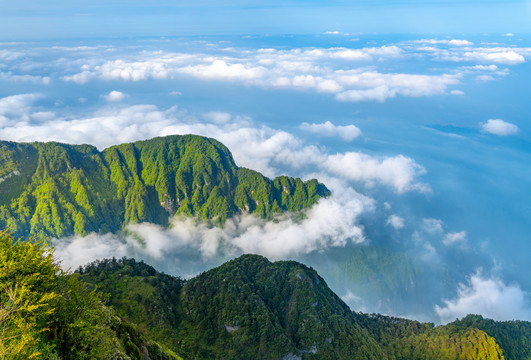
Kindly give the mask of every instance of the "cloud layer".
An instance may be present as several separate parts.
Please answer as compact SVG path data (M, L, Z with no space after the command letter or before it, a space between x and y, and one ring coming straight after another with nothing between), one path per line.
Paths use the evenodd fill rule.
M300 125L299 128L304 131L316 134L322 136L333 137L337 137L341 138L346 141L351 141L355 139L361 135L361 130L357 127L355 125L337 126L328 121L324 123L318 124L310 124L305 122Z
M424 168L412 159L402 155L384 157L367 155L360 152L349 152L330 154L325 149L305 144L303 140L288 132L263 126L255 126L250 118L219 112L211 112L198 117L180 111L175 107L165 110L159 110L155 105L140 105L105 108L85 118L63 118L51 112L40 111L33 103L40 96L29 94L0 99L0 127L4 139L16 141L53 141L94 144L101 149L116 144L172 134L186 134L191 133L216 138L230 149L239 165L255 169L271 177L289 173L296 176L307 177L309 173L320 172L347 182L358 182L370 187L377 185L387 186L399 193L411 191L430 192L429 186L417 180L425 173ZM326 123L315 126L328 128L329 135L343 136L338 133L343 131L349 139L360 132L355 126L336 127ZM302 128L313 126L303 123Z
M134 81L174 79L188 77L209 81L233 82L273 89L283 88L332 94L339 101L355 102L364 101L382 101L399 96L429 96L450 93L457 90L451 87L459 84L466 71L451 71L440 73L407 73L378 70L378 64L413 57L427 57L435 61L473 63L478 63L477 71L489 72L494 64L515 65L525 62L531 52L530 48L488 47L475 47L472 42L462 39L443 40L429 39L390 45L356 48L337 47L327 48L297 48L288 50L271 48L254 49L218 48L216 52L200 53L142 52L132 56L124 56L117 59L83 64L76 73L63 76L64 80L82 84L97 79L109 81Z
M507 285L500 280L495 278L490 278L482 276L479 271L477 272L469 278L468 284L460 284L458 291L457 298L444 301L444 306L436 306L435 310L443 324L450 322L463 317L469 314L480 314L485 317L500 321L513 320L517 319L531 321L531 310L529 307L528 294L524 293L520 287L516 285Z
M171 228L165 229L150 223L128 225L124 234L108 235L90 234L84 237L76 236L60 240L54 239L55 255L62 261L64 268L74 268L100 258L113 256L118 257L126 256L137 257L151 261L177 264L191 255L205 260L237 256L244 253L252 253L264 255L271 259L283 259L316 251L323 251L331 247L343 247L350 243L360 243L364 241L363 230L358 221L358 217L363 213L372 211L374 207L373 201L345 187L342 197L333 196L322 200L306 212L303 219L295 219L289 214L279 217L274 222L262 220L252 215L236 216L228 220L222 228L210 226L202 222L196 223L192 218L173 218Z

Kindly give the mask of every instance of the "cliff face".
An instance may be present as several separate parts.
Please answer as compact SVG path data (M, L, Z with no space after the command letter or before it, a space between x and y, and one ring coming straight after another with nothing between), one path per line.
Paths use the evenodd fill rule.
M221 224L229 217L239 212L249 212L268 219L283 211L299 211L312 205L329 193L325 186L313 180L304 183L299 179L281 177L271 180L252 170L237 167L229 150L216 140L193 135L171 136L115 146L101 151L89 145L71 145L56 143L24 143L0 142L0 229L9 227L19 236L34 235L60 237L75 234L83 235L91 231L116 232L129 223L150 222L163 225L168 225L169 217L178 214L196 217Z

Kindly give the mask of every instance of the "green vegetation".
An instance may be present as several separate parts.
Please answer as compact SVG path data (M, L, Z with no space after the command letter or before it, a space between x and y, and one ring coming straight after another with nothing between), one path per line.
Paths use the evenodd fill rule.
M476 359L525 359L531 348L529 331L531 324L527 322L498 322L470 316L459 322L436 327L432 324L374 314L370 315L352 312L327 286L323 279L312 269L293 261L270 262L261 256L245 255L185 282L160 273L143 263L128 259L99 261L79 269L81 279L91 284L98 284L101 290L110 294L109 301L119 314L138 324L151 339L155 339L187 359L248 359L279 359L291 354L293 359L340 359L344 358L401 360Z
M177 306L179 302L181 288L184 283L181 279L158 272L150 266L142 262L137 262L133 259L123 259L117 260L113 258L94 262L78 269L82 281L109 294L108 305L113 307L119 315L126 318L137 326L144 333L148 334L152 338L176 348L176 329L179 325L180 319Z
M0 359L144 359L146 354L153 359L179 359L176 355L153 342L147 341L144 335L132 324L116 315L112 309L104 305L101 293L89 289L85 283L79 281L78 275L69 275L62 272L59 266L53 259L53 251L44 244L33 239L26 241L15 241L9 233L3 231L0 235Z
M497 360L506 359L528 359L531 352L531 323L522 321L497 322L474 315L444 326L373 314L355 313L329 289L324 280L312 269L293 261L270 262L261 256L245 255L187 281L160 273L145 263L129 259L114 259L97 261L81 268L74 274L65 274L53 259L53 249L34 239L16 242L10 234L3 232L0 236L0 359L157 359L164 360L187 359L338 359L436 360L471 359Z
M0 142L0 229L10 227L17 236L35 235L60 237L75 234L83 235L89 232L117 232L129 223L150 222L167 226L170 216L181 214L211 221L221 226L229 216L239 213L247 212L271 220L275 214L287 211L300 211L314 204L322 197L330 195L326 187L315 180L303 182L299 179L284 177L271 180L252 170L237 167L228 149L215 140L198 136L187 135L165 137L114 146L101 152L89 145L69 145L57 143L28 143Z
M410 320L385 316L376 314L369 315L361 314L353 314L358 322L368 329L385 351L389 359L398 360L414 359L423 360L441 360L464 359L470 360L481 359L505 359L497 340L475 327L463 327L459 328L451 324L435 327L430 323L422 323Z
M496 339L503 351L506 360L531 360L531 323L526 321L496 321L489 319L485 319L479 315L468 315L462 319L449 324L459 329L476 328L482 330L490 336Z

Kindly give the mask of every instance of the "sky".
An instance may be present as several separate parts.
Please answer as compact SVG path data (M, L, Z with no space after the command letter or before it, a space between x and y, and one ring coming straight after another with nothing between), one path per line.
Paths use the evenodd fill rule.
M499 320L531 319L529 263L531 220L530 156L531 135L529 94L531 44L527 24L529 1L373 1L347 2L339 1L199 2L79 2L16 3L0 1L0 134L0 140L90 143L102 150L111 145L165 135L192 133L217 138L231 150L238 165L258 170L268 176L288 175L305 179L316 178L332 190L332 196L310 209L302 222L285 215L272 224L247 216L234 217L222 230L178 218L170 230L147 224L128 227L129 234L92 235L52 240L65 267L74 267L104 256L136 256L171 274L188 277L242 253L259 253L273 260L295 259L315 267L354 310L375 311L444 323L472 312ZM345 280L348 274L341 275L340 260L364 246L384 249L407 257L425 271L410 280L430 293L404 297L410 306L378 305L373 296Z
M530 1L517 0L503 1L496 0L440 1L397 0L325 1L310 0L266 1L223 1L201 0L192 2L163 0L155 1L65 1L33 1L16 2L1 0L0 5L0 33L2 38L12 40L44 38L159 36L259 34L311 34L332 31L355 33L439 33L448 34L471 33L475 34L516 32L529 34Z

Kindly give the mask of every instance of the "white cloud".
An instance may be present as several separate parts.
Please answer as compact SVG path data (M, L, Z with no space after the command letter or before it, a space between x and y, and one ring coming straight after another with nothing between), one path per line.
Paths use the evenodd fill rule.
M36 94L22 94L18 95L14 95L2 98L0 98L0 129L7 128L15 128L20 126L24 126L30 122L32 118L32 115L35 111L32 106L34 102L42 97L42 95ZM2 134L4 139L9 139L8 134Z
M329 121L324 122L326 123L316 124L302 123L299 127L301 130L324 136L335 137L339 137L346 141L351 141L361 135L361 130L357 127L353 125L337 126Z
M322 251L332 247L343 247L350 243L360 243L364 241L362 229L357 220L360 214L374 209L373 200L356 193L351 189L343 188L340 197L334 196L324 199L306 211L306 217L301 220L294 220L289 214L281 216L274 222L263 220L251 215L239 215L227 220L223 228L209 226L203 223L197 223L191 218L172 218L172 228L164 229L157 225L147 223L128 225L126 234L108 235L89 234L85 237L76 236L52 241L55 248L55 254L62 262L64 267L77 267L99 258L115 256L119 257L126 256L158 261L177 262L193 254L207 260L227 254L234 256L244 253L260 254L272 259L282 259L317 251Z
M355 311L368 312L368 311L363 305L363 300L361 297L357 296L349 290L344 294L346 295L341 296L341 300L342 300L349 306L351 310Z
M480 75L475 78L475 79L482 82L492 81L496 79L493 76L489 75Z
M457 298L450 300L444 300L444 306L435 306L435 310L440 319L443 324L453 321L457 318L461 318L469 314L479 314L485 317L500 321L513 320L515 319L531 321L531 311L527 306L526 295L518 285L506 285L500 279L483 277L479 272L477 272L469 278L468 284L460 284L458 290Z
M420 39L422 40L417 40L413 42L416 43L424 44L437 45L441 44L445 45L460 46L472 46L473 44L474 43L466 40L457 39L447 40L427 39Z
M374 100L382 102L389 98L393 98L398 95L419 97L420 96L427 96L445 93L450 85L459 84L458 75L448 75L446 74L437 76L409 74L383 74L378 72L370 71L359 72L353 71L338 71L337 76L337 82L345 87L356 87L354 89L338 93L335 97L341 101L361 101Z
M519 130L519 128L513 124L500 119L489 119L486 123L482 124L482 131L492 134L500 136L515 135Z
M125 97L125 94L119 91L113 90L108 94L103 96L104 99L109 102L118 102L122 101Z
M453 95L464 95L465 93L463 91L459 90L453 90L449 92Z
M460 40L455 39L448 41L449 46L450 45L457 46L472 46L473 44L472 42L465 40Z
M201 78L215 80L252 80L261 78L266 70L264 67L258 66L246 66L240 63L231 64L219 59L215 59L210 65L194 65L186 66L178 70L179 72Z
M338 31L327 31L325 32L323 33L325 34L334 35L338 35L341 33Z
M405 223L404 218L401 217L395 214L392 214L388 219L386 223L386 225L388 225L392 227L397 230L401 229L405 227Z
M14 61L20 58L25 55L22 53L17 51L13 51L2 49L0 51L0 61L7 62Z
M229 123L232 119L232 115L228 113L222 112L210 112L203 115L203 118L216 124L225 124Z
M216 55L154 52L144 52L130 59L119 59L105 62L99 65L82 65L80 73L64 76L63 79L81 84L96 78L107 80L139 81L150 79L167 79L185 75L205 80L228 81L269 88L285 87L302 90L312 90L317 92L335 94L337 99L343 101L382 101L397 96L427 96L446 93L448 86L459 83L459 76L450 74L432 75L389 73L382 73L371 69L353 67L350 63L361 61L369 62L386 60L404 56L405 52L401 47L394 45L387 46L360 48L307 48L287 50L268 49L248 50L243 51L230 49L224 53ZM235 56L227 56L227 52Z
M367 101L376 101L383 102L389 98L393 98L396 97L397 91L395 90L389 89L389 87L383 85L372 89L362 90L350 90L340 93L336 95L336 99L340 101L354 102Z
M324 165L325 169L336 175L352 181L363 181L369 186L373 186L376 181L389 186L395 189L398 193L402 193L414 190L422 192L431 192L430 188L425 184L414 182L417 177L425 173L425 169L410 158L400 155L393 157L377 158L362 153L348 152L343 154L329 155Z
M443 244L447 246L458 244L464 245L467 241L467 235L466 231L460 231L462 232L457 232L447 233L442 240Z
M419 52L419 54L427 53L432 56L437 60L461 62L475 62L482 66L486 63L491 63L511 65L516 65L526 61L526 56L531 55L531 48L524 48L495 46L498 44L491 44L494 46L488 47L474 47L467 43L466 46L461 46L450 48L443 48L436 46L441 41L436 41L426 44L435 46L425 46L415 47L414 50Z
M51 78L47 76L27 75L16 75L9 72L0 72L0 81L6 81L18 83L31 83L47 85L51 84Z
M281 175L287 172L296 176L304 176L309 173L321 172L348 182L361 182L368 186L382 185L390 187L400 194L409 191L430 192L429 186L418 181L419 177L425 173L425 169L410 158L402 155L390 157L378 157L356 152L329 154L326 149L305 144L303 140L287 132L270 128L265 126L256 127L250 118L218 112L205 113L200 120L181 111L174 107L163 111L152 105L139 105L117 108L105 108L85 118L62 118L49 113L45 119L31 105L35 98L32 94L0 99L0 128L3 138L15 141L57 141L71 143L87 143L95 145L101 149L116 144L172 134L186 134L191 133L216 138L230 149L238 165L255 169L270 177ZM356 129L346 126L345 130L349 138L355 135ZM334 127L325 125L332 131Z
M423 230L429 233L434 234L442 233L443 231L443 225L444 225L443 221L439 219L427 218L428 219L423 219Z
M459 61L482 62L512 65L523 63L526 61L524 56L513 49L501 48L478 48L473 50L460 53L450 54L446 54L443 59L451 61Z

